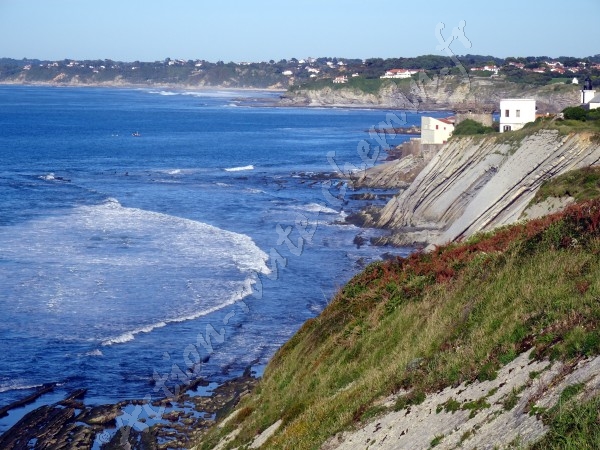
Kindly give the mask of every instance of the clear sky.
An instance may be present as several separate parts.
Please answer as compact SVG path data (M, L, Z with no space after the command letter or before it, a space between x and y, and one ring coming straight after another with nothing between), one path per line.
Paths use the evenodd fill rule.
M444 0L414 1L388 0L230 0L226 1L184 0L0 0L0 57L50 59L110 59L124 61L153 61L166 59L203 59L211 61L261 61L324 56L354 58L416 56L424 54L445 54L441 39L448 39L464 20L464 37L455 40L450 47L455 55L474 54L499 56L588 56L600 53L600 0L581 0L574 2L560 0L504 0L490 1ZM441 22L446 27L436 35L436 25Z

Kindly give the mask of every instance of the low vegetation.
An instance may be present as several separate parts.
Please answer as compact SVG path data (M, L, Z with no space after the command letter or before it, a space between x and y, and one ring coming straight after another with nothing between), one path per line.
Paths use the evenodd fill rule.
M542 414L544 420L550 429L543 439L536 443L531 450L587 449L600 448L600 419L599 415L600 407L600 397L597 396L583 401L577 395L581 389L582 385L574 385L564 391L557 405Z
M390 410L422 402L426 394L465 382L494 379L498 369L532 346L532 358L570 361L600 353L600 200L592 200L572 205L562 213L500 229L496 232L478 235L465 242L446 245L428 253L372 264L343 287L321 315L306 322L293 338L278 351L265 371L264 377L256 391L241 404L244 413L207 436L199 448L210 449L224 436L239 427L240 432L227 448L247 445L258 434L280 419L284 422L265 447L271 449L317 449L329 437L384 412L380 399L394 393L406 392ZM543 444L535 448L595 448L598 443L597 411L600 400L596 397L576 403L576 392L564 395L563 402L568 407L547 411L544 418L551 427L549 441L560 435L564 442L553 447ZM483 403L467 406L474 411L488 407ZM514 391L515 399L507 399L507 409L515 402L520 392Z
M358 77L349 77L347 83L333 83L333 79L329 78L303 83L289 88L290 93L301 90L320 90L326 88L330 88L334 90L347 89L351 89L368 94L377 94L383 88L389 86L409 86L412 78L400 79L391 79L367 78L360 76Z
M459 123L455 128L453 132L453 136L476 135L487 134L492 133L496 131L493 127L489 127L482 124L481 123L471 119L466 119Z
M600 120L600 109L595 109L587 110L580 106L574 106L572 107L568 107L563 110L563 114L565 119L569 120L586 121L591 121Z
M531 204L540 203L550 197L572 197L577 201L587 200L596 198L600 198L600 167L588 167L582 169L571 171L549 180L545 181L537 192Z

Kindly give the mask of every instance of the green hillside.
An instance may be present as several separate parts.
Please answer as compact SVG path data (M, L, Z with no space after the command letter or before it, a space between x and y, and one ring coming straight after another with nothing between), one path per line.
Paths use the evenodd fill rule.
M501 229L493 233L478 235L463 243L447 245L427 254L415 254L407 258L375 263L351 280L335 297L321 315L308 321L290 341L281 348L271 361L258 388L239 406L237 415L224 426L210 432L198 448L211 449L221 438L238 427L241 431L227 449L247 445L255 436L281 418L282 425L264 448L317 449L329 437L387 411L400 409L423 400L425 395L462 382L493 379L500 368L531 347L535 359L574 361L581 357L600 354L600 200L592 200L572 205L565 212ZM552 448L597 448L600 438L594 427L599 399L594 397L585 402L567 402L561 408L544 411L541 418L552 427L547 439L561 432L564 445ZM409 393L398 398L393 408L383 407L377 400L406 388Z

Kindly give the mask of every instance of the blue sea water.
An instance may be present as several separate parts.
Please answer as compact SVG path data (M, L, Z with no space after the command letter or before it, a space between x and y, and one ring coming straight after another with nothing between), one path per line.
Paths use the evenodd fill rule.
M386 249L354 245L354 236L365 231L339 223L352 205L331 200L319 182L304 173L331 172L334 159L342 170L363 164L356 147L365 139L372 149L379 143L364 130L386 120L387 110L280 108L259 105L276 97L274 93L220 91L196 92L137 89L23 87L3 86L0 92L0 406L21 398L43 383L59 382L59 393L85 387L90 405L150 396L155 400L192 375L219 382L241 373L248 365L261 366L305 321L319 313L338 289L367 262L377 259ZM347 202L344 185L332 183L328 191ZM420 123L420 114L406 113L406 125ZM384 137L390 145L406 140L408 136ZM158 381L168 376L170 389ZM9 426L0 419L0 434ZM394 249L400 255L410 249Z

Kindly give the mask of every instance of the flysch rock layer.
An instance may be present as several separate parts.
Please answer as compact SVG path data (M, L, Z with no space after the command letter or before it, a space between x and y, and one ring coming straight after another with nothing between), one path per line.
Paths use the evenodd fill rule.
M454 138L443 146L407 189L389 201L382 211L377 225L395 230L391 241L397 244L404 245L424 242L437 245L459 238L465 237L519 220L543 181L571 170L597 164L600 160L600 141L591 133L560 135L556 130L542 130L521 138L511 133L484 137L466 137Z
M596 392L600 384L600 357L581 361L573 368L558 362L551 364L547 361L530 360L530 352L526 352L500 370L495 380L471 383L447 388L440 392L428 395L423 403L383 415L356 430L342 433L331 438L322 446L322 450L375 450L428 449L435 443L435 449L488 449L527 446L540 438L547 432L547 428L537 415L528 413L536 408L550 408L556 404L565 387L582 382L585 386L579 396L583 399ZM389 397L383 406L392 407L397 397ZM449 401L453 402L454 408L448 409Z

